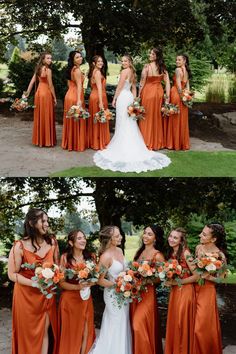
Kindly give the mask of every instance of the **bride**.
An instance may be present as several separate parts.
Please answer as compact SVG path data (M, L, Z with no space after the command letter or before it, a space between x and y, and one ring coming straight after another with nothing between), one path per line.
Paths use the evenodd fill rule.
M125 267L125 262L122 250L118 247L121 243L122 237L119 228L115 226L104 226L100 233L99 238L101 243L100 252L100 264L107 269L107 274L103 274L100 278L98 283L105 288L104 293L105 310L104 310L100 332L98 337L90 350L89 354L131 354L132 352L131 345L132 341L129 316L129 305L124 305L120 308L117 304L114 295L114 290L110 288L115 284L115 280L120 272L124 271Z
M128 116L127 109L128 106L133 103L134 97L136 97L136 78L135 71L133 66L132 59L129 55L122 56L122 70L118 84L112 104L116 109L116 119L115 132L113 137L106 149L96 152L93 158L96 165L103 169L108 169L113 171L130 172L144 172L150 170L162 169L170 164L171 160L166 155L156 152L148 150L145 144L136 120Z

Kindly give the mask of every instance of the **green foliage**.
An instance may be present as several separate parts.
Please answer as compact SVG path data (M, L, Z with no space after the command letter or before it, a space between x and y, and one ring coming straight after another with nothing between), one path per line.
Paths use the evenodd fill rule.
M3 80L0 78L0 96L2 94L4 86Z
M8 282L7 267L6 262L0 261L0 288L7 280Z
M227 78L223 75L214 75L213 78L208 85L206 89L206 100L207 102L216 103L224 103L226 100L226 92L228 84L228 82Z
M234 77L233 81L232 79L229 86L228 95L228 102L232 103L236 103L236 77Z

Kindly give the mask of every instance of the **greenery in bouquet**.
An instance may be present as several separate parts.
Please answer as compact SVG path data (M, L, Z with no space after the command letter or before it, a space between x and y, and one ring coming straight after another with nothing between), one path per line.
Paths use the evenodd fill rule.
M85 109L84 109L79 105L74 105L70 107L70 108L66 113L66 118L73 118L74 120L85 119L89 118L90 116L89 112Z
M128 111L128 115L132 118L136 120L144 119L145 109L140 103L141 99L138 97L136 98L135 98L132 104L128 106L127 111Z
M181 97L182 103L189 108L192 108L193 102L193 100L194 92L191 91L187 89L183 89L180 95Z
M167 102L163 103L162 108L161 106L161 110L163 117L169 117L170 115L177 114L179 113L179 109L178 105L177 105L170 103L165 103Z
M85 260L87 261L76 264L73 268L67 268L64 270L65 278L78 280L78 282L85 281L93 282L97 282L103 270L92 260Z
M193 265L194 263L196 267L196 271L200 276L198 283L200 285L204 285L205 281L205 279L201 277L205 272L215 277L218 282L222 281L221 280L221 276L225 274L227 270L227 266L225 260L221 257L219 253L206 253L204 256L196 258L197 259L193 260Z
M157 270L158 270L160 281L161 279L162 286L165 286L165 282L167 282L170 280L175 280L180 287L181 283L180 281L181 277L182 273L183 275L183 270L181 265L179 264L177 260L173 259L169 259L168 261L164 262L160 262L159 261Z
M101 109L100 111L95 114L94 118L94 122L97 123L97 122L101 123L105 123L109 121L109 120L113 120L114 118L114 113L112 112L108 109Z

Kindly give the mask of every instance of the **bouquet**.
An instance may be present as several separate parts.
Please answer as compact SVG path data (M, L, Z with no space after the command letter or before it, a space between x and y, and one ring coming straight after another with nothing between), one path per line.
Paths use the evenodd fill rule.
M17 112L21 112L26 110L30 108L35 108L35 106L33 105L29 105L28 100L28 99L24 93L20 99L18 98L15 99L10 107L10 110L16 110Z
M128 115L132 118L136 120L143 119L144 119L145 109L144 107L140 105L140 98L135 98L132 104L128 106L127 111L128 111Z
M103 269L99 269L98 265L92 260L86 260L85 262L77 263L79 264L75 265L73 269L69 268L70 269L65 269L65 277L68 277L68 279L72 279L74 278L80 283L87 281L89 282L96 283L98 280ZM89 287L85 287L85 288L80 290L81 299L86 300L89 298L91 292Z
M179 109L178 105L173 104L169 103L164 103L161 108L161 111L164 117L167 117L171 115L179 113Z
M97 123L97 122L101 123L105 123L109 121L109 120L113 120L114 118L114 113L113 113L108 109L101 109L100 111L95 114L94 118L94 122Z
M205 281L201 276L206 272L216 277L218 277L226 272L227 268L225 262L221 259L219 254L217 253L206 253L204 256L196 258L193 262L196 266L196 270L200 277L198 281L199 286L200 285L204 285Z
M116 299L116 303L120 309L123 305L127 305L129 303L133 302L134 299L138 300L139 303L142 300L141 293L146 290L146 287L143 285L142 280L137 277L136 276L134 271L130 269L126 270L128 271L121 272L118 276L116 280L115 290L114 294Z
M79 120L79 118L86 119L90 117L90 116L89 112L84 109L79 105L80 106L74 105L72 106L71 106L69 110L66 114L66 118L73 118L75 120Z
M187 89L183 89L181 93L181 99L184 105L190 108L191 108L193 104L193 100L194 92L191 91Z
M132 261L130 265L130 269L134 271L136 275L136 277L138 277L142 279L142 283L145 284L148 282L154 282L158 277L159 279L159 274L156 266L157 264L158 263L147 261L138 262L136 261Z
M63 279L64 275L61 271L60 273L59 267L55 264L49 262L45 262L43 263L39 263L33 264L25 263L21 265L22 268L34 270L34 275L31 279L33 282L32 286L38 288L41 293L48 299L53 298L51 297L55 294L55 290L57 289L59 281Z
M158 270L160 280L161 280L163 286L166 281L173 279L177 281L178 285L182 285L180 283L180 277L182 273L182 267L178 262L178 261L174 259L171 259L166 262L160 262L158 265L157 272Z

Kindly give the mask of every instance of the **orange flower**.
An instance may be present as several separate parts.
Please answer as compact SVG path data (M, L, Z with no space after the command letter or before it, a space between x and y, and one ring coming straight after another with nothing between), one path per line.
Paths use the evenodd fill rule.
M168 278L172 278L173 276L173 272L171 271L169 271L166 273L167 277Z
M51 268L53 265L53 263L49 262L44 262L42 266L42 268L45 268L43 269L47 268Z
M135 261L133 263L132 261L132 266L136 267L137 269L139 267L139 263Z
M128 283L125 285L125 289L126 291L131 290L132 286L130 283Z
M127 273L128 274L132 276L133 278L134 272L132 270L128 270Z
M79 278L84 279L88 277L89 272L86 270L80 270L78 273Z

